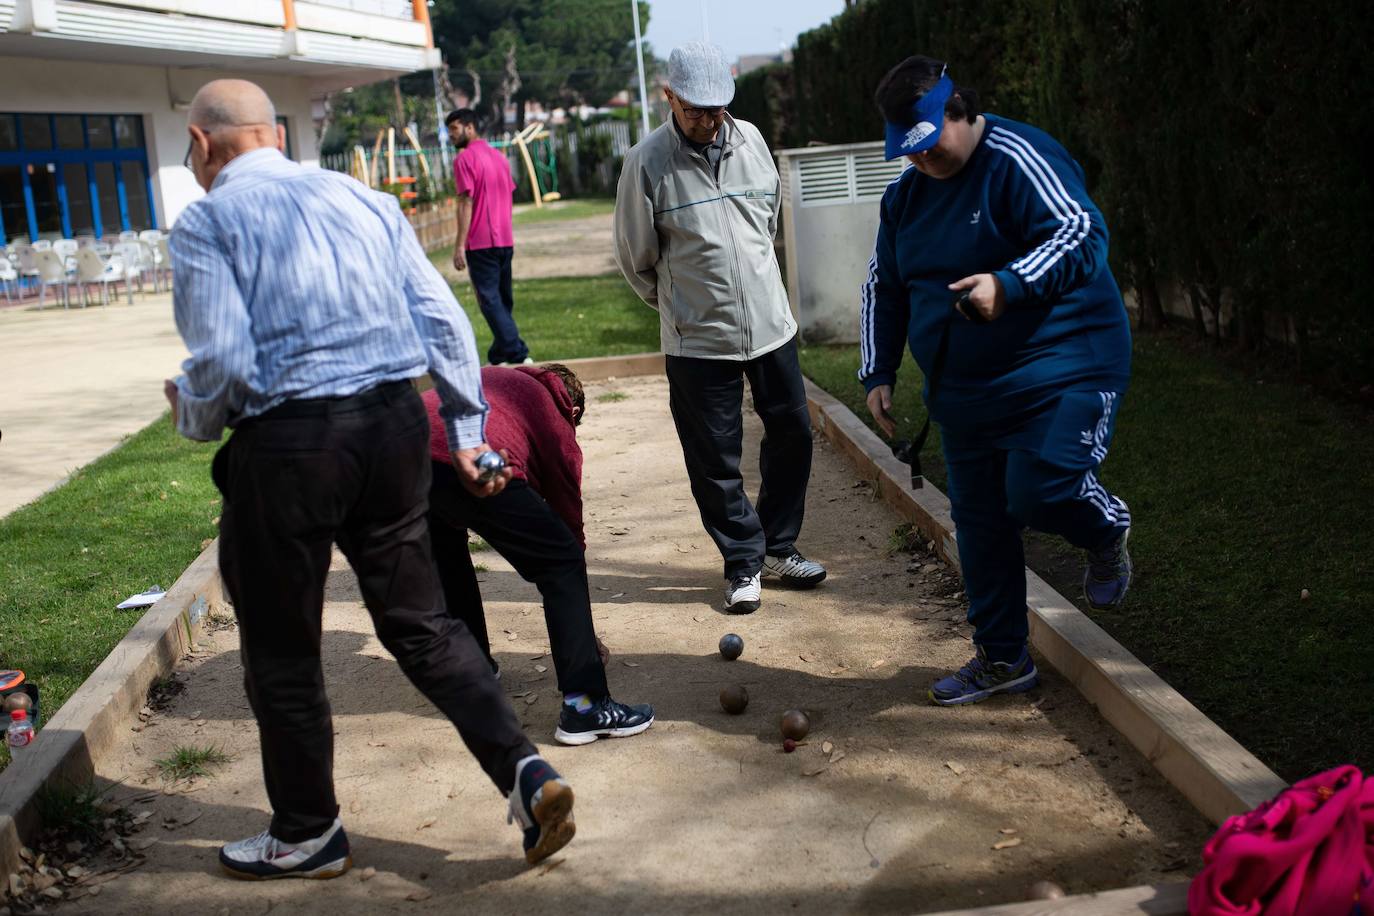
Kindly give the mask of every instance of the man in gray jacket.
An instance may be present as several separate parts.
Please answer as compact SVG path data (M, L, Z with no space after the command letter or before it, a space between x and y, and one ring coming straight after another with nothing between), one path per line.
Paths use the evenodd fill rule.
M735 89L729 66L718 47L697 41L673 50L669 60L669 86L664 91L673 116L629 151L624 162L615 208L616 261L636 293L660 314L661 345L665 354L671 406L694 496L704 524L724 557L726 611L749 614L760 607L760 573L775 575L787 586L810 588L826 578L826 569L796 551L812 457L812 433L797 353L796 330L773 247L779 211L779 175L758 129L725 113ZM761 483L756 510L744 490L741 474L743 381L747 376L764 432L760 457Z

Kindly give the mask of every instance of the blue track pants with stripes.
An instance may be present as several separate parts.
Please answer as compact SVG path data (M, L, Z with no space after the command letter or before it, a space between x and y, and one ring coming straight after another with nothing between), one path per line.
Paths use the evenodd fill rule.
M1111 544L1130 523L1127 505L1100 485L1096 473L1107 452L1121 399L1119 392L1068 391L1042 408L996 428L941 425L953 520L975 642L984 648L991 661L1016 661L1028 636L1022 529L1027 527L1061 536L1079 548L1094 549Z

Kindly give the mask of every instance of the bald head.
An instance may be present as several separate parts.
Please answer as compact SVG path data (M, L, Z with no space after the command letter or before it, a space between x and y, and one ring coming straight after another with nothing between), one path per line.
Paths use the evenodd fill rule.
M226 128L261 126L275 126L275 109L268 96L259 86L246 80L223 79L209 82L196 93L190 108L189 123L208 131Z
M274 106L264 91L254 83L234 78L209 82L197 92L192 102L188 119L188 130L191 136L191 147L188 151L188 162L199 184L208 191L223 167L237 156L262 148L284 149L284 133L277 124Z

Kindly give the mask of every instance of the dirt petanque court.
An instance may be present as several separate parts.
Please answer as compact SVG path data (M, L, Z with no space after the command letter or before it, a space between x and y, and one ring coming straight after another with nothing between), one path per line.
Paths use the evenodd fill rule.
M745 618L722 613L720 558L703 531L691 499L661 376L590 383L583 441L589 564L597 629L612 651L608 674L617 699L655 704L658 723L642 736L565 749L551 739L559 702L538 595L492 551L478 552L490 629L506 689L532 737L575 788L578 835L567 849L537 868L524 866L517 830L505 824L505 805L444 719L412 688L373 635L352 574L337 554L326 599L325 668L336 724L336 784L356 866L336 881L236 882L219 874L217 846L264 829L268 818L253 724L242 689L235 628L217 615L177 674L184 687L101 762L98 777L145 825L132 842L143 862L61 911L110 914L201 913L750 913L923 912L1025 900L1028 885L1049 878L1071 893L1181 880L1191 873L1211 828L1067 683L1045 667L1040 689L956 710L927 705L924 689L934 677L963 663L972 652L958 577L925 554L892 549L899 520L829 444L818 438L801 550L829 566L830 580L810 593L765 588L763 609ZM155 762L189 745L219 747L232 758L207 778L166 784ZM792 706L808 710L814 727L796 753L784 754L777 722ZM730 683L746 686L751 704L737 717L722 712L716 695ZM727 631L744 637L743 657L727 663L715 648Z

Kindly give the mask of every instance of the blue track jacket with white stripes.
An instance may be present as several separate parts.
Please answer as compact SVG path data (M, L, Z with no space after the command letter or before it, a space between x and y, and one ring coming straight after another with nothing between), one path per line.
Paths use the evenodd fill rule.
M1087 195L1081 168L1055 140L1037 128L987 114L983 136L962 171L941 181L909 168L889 186L882 199L875 251L861 294L861 380L867 389L894 383L904 340L927 376L931 370L942 329L954 298L947 285L972 274L994 272L1006 292L1006 311L994 321L980 326L956 316L952 322L948 355L932 415L940 424L992 424L1035 408L1068 389L1125 392L1130 375L1130 332L1122 298L1107 263L1108 231L1100 212Z

